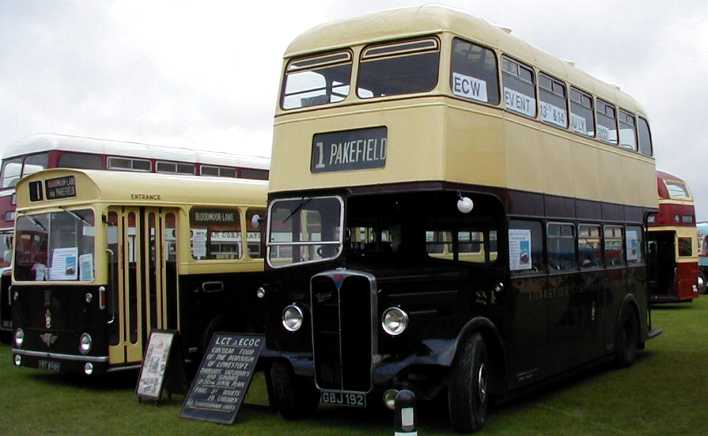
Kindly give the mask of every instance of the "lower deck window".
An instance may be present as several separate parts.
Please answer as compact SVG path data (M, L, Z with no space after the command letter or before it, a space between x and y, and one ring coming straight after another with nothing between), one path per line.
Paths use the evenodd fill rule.
M678 237L678 252L679 256L684 257L690 257L693 255L692 248L692 238L688 237Z
M578 250L581 268L593 268L602 266L602 248L601 229L599 225L584 225L582 224L578 226Z
M622 226L604 226L605 260L606 266L619 266L624 265L624 253L623 249Z
M574 224L549 223L547 230L548 232L547 243L549 271L564 271L576 269L575 229Z
M541 222L536 221L518 220L511 220L509 224L509 267L512 272L541 272L545 271L543 257L543 232Z
M190 213L191 245L192 257L197 260L220 259L238 259L242 257L241 246L241 237L240 218L238 209L204 208L193 208Z

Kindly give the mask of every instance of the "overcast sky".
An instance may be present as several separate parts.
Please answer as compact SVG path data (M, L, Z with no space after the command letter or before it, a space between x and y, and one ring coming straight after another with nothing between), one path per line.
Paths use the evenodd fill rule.
M270 2L214 1L60 1L0 0L0 147L36 132L52 132L230 151L266 156L270 155L272 118L282 54L290 41L301 32L324 21L346 18L382 9L422 4L414 1L369 1L345 2L323 1ZM708 119L705 108L708 101L708 1L683 1L671 7L666 1L494 1L446 1L440 2L512 29L515 35L559 57L575 61L577 66L602 79L619 85L643 104L651 118L658 167L686 178L695 194L699 219L708 219Z

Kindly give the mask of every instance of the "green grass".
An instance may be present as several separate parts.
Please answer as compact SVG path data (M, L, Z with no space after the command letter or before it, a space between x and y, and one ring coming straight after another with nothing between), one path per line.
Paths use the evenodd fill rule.
M708 434L708 297L703 297L691 304L666 306L653 312L654 325L664 329L664 335L648 343L647 349L631 369L619 370L604 366L494 409L481 435L593 435L634 434L655 435L684 434ZM227 426L179 418L181 399L159 406L138 403L134 394L135 375L114 375L100 379L73 378L26 369L12 369L9 346L0 345L0 434L17 435L106 435L162 435L239 434L249 435L272 434L342 435L392 434L392 415L385 411L379 412L323 408L312 419L295 422L285 421L267 409L263 377L257 376L235 425ZM419 420L420 435L449 432L445 409L435 405L423 405Z

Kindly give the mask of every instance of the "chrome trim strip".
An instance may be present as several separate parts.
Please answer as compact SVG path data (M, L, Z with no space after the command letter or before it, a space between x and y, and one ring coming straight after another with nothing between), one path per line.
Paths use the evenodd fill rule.
M44 358L48 358L72 361L91 362L101 363L108 362L108 356L84 356L65 354L34 351L12 348L12 353L23 356Z
M106 371L107 373L112 372L124 371L131 370L140 369L142 365L131 365L127 366L117 367L108 368Z

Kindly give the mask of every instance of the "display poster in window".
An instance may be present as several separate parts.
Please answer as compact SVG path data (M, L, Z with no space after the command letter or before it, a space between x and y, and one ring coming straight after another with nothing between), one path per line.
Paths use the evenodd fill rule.
M575 114L571 112L570 117L572 131L579 132L585 134L588 132L586 119L583 117Z
M505 104L507 108L525 115L531 117L535 116L536 106L536 101L535 99L510 88L504 87Z
M531 231L527 229L509 229L509 254L510 270L528 270L532 268L531 239Z
M565 110L552 104L547 102L541 101L540 104L540 109L541 119L545 122L559 126L565 128L567 124L566 114Z
M608 141L610 140L610 136L611 134L610 129L598 123L597 126L597 132L598 138L602 139L603 140Z
M69 248L57 248L52 251L52 263L50 269L49 280L76 280L78 275L78 266L77 262L78 254L78 247L71 247Z
M636 261L640 260L641 253L641 249L639 235L637 230L627 229L626 231L626 235L627 261Z
M207 254L207 229L192 229L192 256L197 259L204 258Z
M79 275L81 281L94 281L94 274L93 255L94 254L90 253L79 255Z
M478 79L474 77L455 72L454 71L452 76L453 80L452 86L454 94L460 96L484 102L488 102L486 81Z

